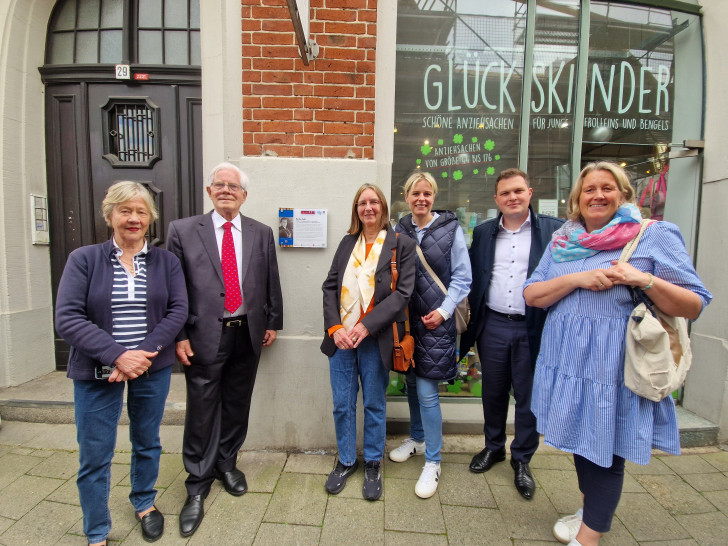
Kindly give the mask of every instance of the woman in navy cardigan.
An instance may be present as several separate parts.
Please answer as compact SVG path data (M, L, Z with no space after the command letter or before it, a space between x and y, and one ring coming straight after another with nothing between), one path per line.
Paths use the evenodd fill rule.
M110 186L102 205L103 216L114 232L109 242L81 247L70 254L58 290L56 305L56 330L71 346L67 376L74 380L74 401L80 464L77 482L84 519L84 532L90 544L105 544L111 528L111 519L108 506L111 463L115 447L117 426L122 410L125 385L128 385L127 403L132 447L130 500L140 521L143 538L151 543L163 534L164 517L154 506L161 448L159 430L170 383L171 367L175 360L174 341L189 312L184 278L178 259L170 252L147 244L145 237L149 225L158 216L150 193L140 183L124 181Z

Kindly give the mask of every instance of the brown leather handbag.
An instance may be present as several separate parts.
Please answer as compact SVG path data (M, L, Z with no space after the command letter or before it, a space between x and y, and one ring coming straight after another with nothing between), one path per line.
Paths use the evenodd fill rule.
M414 356L414 339L410 333L408 309L405 309L406 316L405 327L405 333L401 340L399 338L396 320L393 324L393 369L397 372L404 373L408 371L410 367L415 367ZM396 263L396 247L393 251L391 263L392 287L392 293L396 290L398 275Z

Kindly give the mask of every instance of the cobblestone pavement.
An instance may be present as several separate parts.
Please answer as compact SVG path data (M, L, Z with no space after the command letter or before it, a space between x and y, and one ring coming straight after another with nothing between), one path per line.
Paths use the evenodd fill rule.
M513 487L513 471L507 463L498 464L485 474L473 474L467 469L471 456L481 448L483 438L446 436L443 454L442 475L438 492L428 501L415 497L414 487L424 461L420 456L400 464L385 461L383 499L372 503L361 498L363 472L360 467L339 496L328 495L324 489L325 478L335 463L334 453L241 452L239 466L246 474L251 491L242 497L231 497L216 482L207 500L205 520L194 535L186 539L179 535L177 517L186 495L180 450L182 426L163 426L162 431L163 454L158 484L157 506L166 517L165 534L158 544L246 545L330 544L445 545L449 544L538 545L557 544L550 531L557 517L577 511L580 501L572 459L568 455L543 446L530 464L538 486L534 500L524 501ZM689 449L678 457L656 453L649 465L644 467L628 463L623 496L612 529L602 540L602 545L652 545L673 546L728 544L728 452L716 447ZM0 545L46 544L85 545L75 482L78 457L74 426L3 421L0 431ZM144 544L128 499L130 458L127 426L120 426L112 472L111 511L113 523L109 544ZM390 437L387 448L398 446L402 437Z

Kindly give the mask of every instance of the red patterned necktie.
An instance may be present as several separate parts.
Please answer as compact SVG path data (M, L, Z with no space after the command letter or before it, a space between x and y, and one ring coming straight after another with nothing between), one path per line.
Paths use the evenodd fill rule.
M222 247L222 266L225 291L225 309L231 313L233 313L241 306L242 300L239 282L236 256L232 233L231 230L233 226L232 222L227 222L223 224L224 232Z

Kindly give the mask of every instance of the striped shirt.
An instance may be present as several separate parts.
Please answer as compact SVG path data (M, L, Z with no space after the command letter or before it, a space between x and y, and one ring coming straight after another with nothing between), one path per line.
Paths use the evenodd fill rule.
M146 258L147 248L146 241L143 249L133 256L134 276L121 263L120 258L123 252L115 243L115 253L112 262L114 270L111 304L113 326L112 331L112 336L114 340L128 349L134 349L147 336L147 321L146 312L147 290Z

